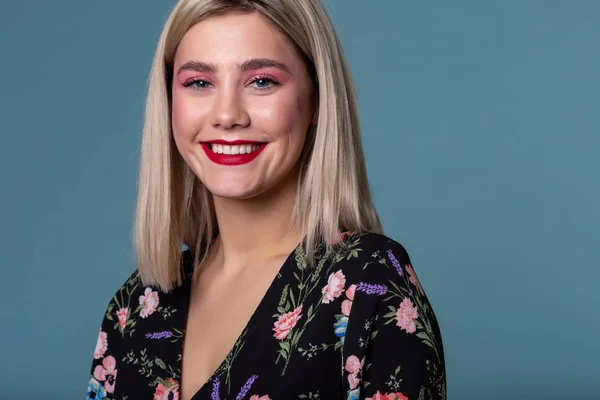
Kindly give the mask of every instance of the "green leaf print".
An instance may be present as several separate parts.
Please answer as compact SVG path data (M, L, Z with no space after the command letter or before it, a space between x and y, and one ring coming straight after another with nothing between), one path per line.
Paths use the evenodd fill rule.
M283 289L282 293L278 306L280 308L285 304L287 297L287 293L289 285L290 284L286 284Z
M295 301L294 295L292 290L289 291L289 292L291 303L292 309L295 309L297 306L296 299Z
M393 280L388 280L389 286L387 293L390 295L382 299L384 303L394 300L402 302L406 297L412 301L418 313L418 318L413 320L417 329L417 335L422 343L432 348L438 355L438 346L429 319L431 312L430 308L422 302L421 297L417 288L410 280L409 273L404 273L401 278L404 282L404 285L400 286ZM395 321L396 317L396 305L387 305L390 312L383 316L389 319L383 324L388 325ZM390 269L395 268L388 264L385 257L377 255L379 258L379 263Z
M304 251L302 250L302 246L298 246L295 251L295 258L296 264L298 267L298 269L302 270L306 269L307 265L307 262Z
M322 255L319 251L315 253L316 268L307 269L307 263L305 254L302 248L298 247L295 251L295 255L298 271L293 271L293 275L296 280L297 284L284 287L281 299L288 297L291 301L291 307L278 305L277 313L273 317L278 319L283 315L302 306L306 311L298 321L296 326L290 328L288 335L280 341L279 355L276 360L276 365L282 357L285 361L281 375L284 375L291 358L298 346L302 335L315 317L322 302L324 296L318 296L308 305L308 299L315 290L320 290L322 276L329 276L340 261L358 257L362 249L357 247L360 243L360 239L356 239L344 248L334 257ZM341 342L330 344L322 344L322 351L331 348L337 350L341 348ZM312 354L310 349L299 348L298 354L303 355ZM293 291L297 287L297 292Z
M342 344L338 341L337 342L333 344L329 344L323 343L319 345L314 345L310 343L309 342L309 347L305 349L305 348L300 347L297 349L300 354L307 359L309 359L313 357L318 353L321 351L324 351L331 347L335 348L338 344Z
M155 358L155 361L156 365L160 367L161 369L166 370L167 368L163 361L161 359L157 358Z
M230 394L231 390L231 379L230 371L233 364L235 360L243 348L246 342L247 329L245 329L240 336L236 341L232 349L225 359L222 364L215 373L216 376L224 372L225 376L225 383L227 386L227 394Z
M393 374L390 374L390 381L386 382L386 384L391 390L392 391L396 392L399 388L402 381L402 379L398 379L398 374L399 374L401 370L401 366L399 365L395 370Z
M124 338L128 332L131 337L135 329L135 321L133 318L134 314L143 308L142 305L132 312L131 307L131 297L139 285L138 280L138 274L136 273L131 276L120 290L114 295L109 304L105 316L107 320L116 322L113 327L113 329L119 331ZM121 312L121 318L125 320L124 325L121 325L122 320L118 317Z
M314 393L310 392L307 394L301 394L297 397L300 399L312 399L319 400L321 399L319 393L319 392Z
M350 251L346 259L349 260L352 258L358 258L358 252L362 250L360 249L354 249Z
M113 321L114 320L111 314L112 314L113 309L115 304L112 302L109 303L106 313L106 318L111 321Z
M280 347L286 354L289 353L290 349L290 344L286 341L281 341L283 342L279 342Z

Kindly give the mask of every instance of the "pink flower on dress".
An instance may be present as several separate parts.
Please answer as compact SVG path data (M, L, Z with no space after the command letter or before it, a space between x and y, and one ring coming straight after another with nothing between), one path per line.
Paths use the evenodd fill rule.
M115 358L111 356L108 356L102 360L102 365L97 365L94 370L94 377L97 381L101 382L105 382L104 387L108 393L113 393L114 391L116 377L117 375L116 362Z
M346 281L345 277L341 270L329 275L327 286L323 287L322 292L324 296L322 302L323 303L327 304L340 296L344 290L344 286Z
M409 264L405 266L405 268L409 275L409 280L412 284L416 286L418 290L421 295L424 295L424 292L419 280L410 264Z
M341 309L343 314L347 317L349 317L352 306L355 293L357 285L353 284L346 289L345 294L348 300L344 300L342 303Z
M155 390L154 396L154 400L179 400L179 384L175 379L170 378L158 384Z
M351 390L357 388L361 381L361 379L358 374L349 374L348 376L348 380L350 387Z
M350 373L357 373L361 371L364 366L364 360L365 362L364 356L362 361L358 359L358 357L354 355L352 355L347 358L345 365L345 369Z
M152 288L146 288L143 296L139 296L139 303L144 307L140 312L140 317L145 318L155 312L159 304L158 292L150 290Z
M409 298L405 298L402 302L397 310L396 314L397 326L404 330L408 333L414 333L416 330L416 326L414 321L419 315L416 307L414 306Z
M295 310L279 316L278 321L275 322L273 330L275 331L274 337L280 340L285 339L288 335L291 329L296 326L297 322L301 318L302 304L295 309Z
M258 395L254 395L250 397L249 400L271 400L269 396L267 395L266 395L259 397Z
M358 285L354 284L349 286L345 293L347 297L349 300L353 301L355 293L357 286Z
M119 325L122 329L123 328L126 326L127 319L129 311L129 308L121 308L117 313L117 314Z
M345 365L345 369L349 372L348 380L350 385L351 390L356 388L360 383L362 379L361 375L363 367L364 367L365 357L360 361L356 355L352 355L347 358Z
M377 391L377 392L373 397L367 398L365 399L368 400L409 400L408 397L404 396L403 394L399 392L393 393L388 394L388 393L383 394L379 391Z
M341 310L343 315L344 315L347 317L349 317L352 305L352 301L348 300L344 300L342 303Z
M94 359L99 359L103 357L107 349L107 335L105 332L101 331L100 330L97 342L94 353Z

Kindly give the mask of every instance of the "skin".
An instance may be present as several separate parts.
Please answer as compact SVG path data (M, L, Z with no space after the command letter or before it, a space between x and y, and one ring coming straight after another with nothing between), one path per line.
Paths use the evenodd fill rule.
M180 396L182 400L190 399L209 379L231 349L288 255L302 239L300 228L290 222L295 200L298 177L298 162L311 124L316 118L311 98L311 85L305 64L293 44L266 19L257 13L247 14L236 13L211 17L193 26L182 39L175 56L172 92L172 124L175 143L184 160L213 195L219 230L219 234L206 260L194 276L184 344ZM248 164L232 166L219 165L209 160L200 143L214 139L235 140L252 140L269 143L260 155ZM255 62L246 69L240 68L243 62L268 59L284 66L262 66ZM211 72L205 68L186 69L190 61L212 64Z

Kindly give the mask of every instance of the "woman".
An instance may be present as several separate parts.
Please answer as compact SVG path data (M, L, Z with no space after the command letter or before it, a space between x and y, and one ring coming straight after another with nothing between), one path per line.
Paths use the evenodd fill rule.
M437 321L403 246L384 235L369 193L360 136L357 106L353 84L330 20L317 0L182 0L177 3L162 33L151 72L142 148L135 236L138 268L110 301L100 331L92 365L88 393L89 399L207 399L445 399L445 373L442 343Z

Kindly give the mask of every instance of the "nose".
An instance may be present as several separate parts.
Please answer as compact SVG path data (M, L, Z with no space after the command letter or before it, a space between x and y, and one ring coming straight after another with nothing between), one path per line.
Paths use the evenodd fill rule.
M222 86L216 95L211 117L211 124L215 127L220 127L224 129L230 129L238 127L244 127L248 126L250 122L250 118L245 107L243 96L239 89L236 87L227 88Z

